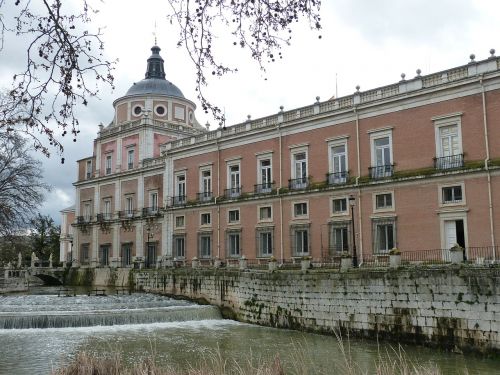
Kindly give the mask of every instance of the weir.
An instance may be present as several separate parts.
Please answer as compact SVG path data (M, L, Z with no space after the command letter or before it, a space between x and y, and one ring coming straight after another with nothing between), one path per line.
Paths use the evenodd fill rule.
M177 301L166 298L158 299L153 296L141 295L137 296L103 297L75 297L65 298L54 296L25 296L0 299L0 329L34 329L80 327L105 326L173 322L179 322L221 319L221 315L218 308L210 305L197 305L189 304L183 301Z

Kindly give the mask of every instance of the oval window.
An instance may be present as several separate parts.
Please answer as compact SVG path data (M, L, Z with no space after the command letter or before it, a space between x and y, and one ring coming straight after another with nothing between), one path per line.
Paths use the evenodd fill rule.
M156 114L160 116L164 116L166 112L166 110L164 106L157 106L156 109Z
M136 116L137 116L141 115L142 111L142 107L140 106L135 106L133 110L133 114Z

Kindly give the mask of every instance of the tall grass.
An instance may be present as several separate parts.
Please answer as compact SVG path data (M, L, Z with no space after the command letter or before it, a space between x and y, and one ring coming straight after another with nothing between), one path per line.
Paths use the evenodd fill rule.
M160 366L156 364L154 355L148 356L131 367L126 365L119 354L115 352L105 357L83 352L78 353L74 359L66 365L53 371L51 375L328 375L364 375L368 373L361 369L351 355L349 344L345 347L340 340L339 345L344 360L334 365L327 371L316 370L311 358L307 355L307 351L298 344L294 344L292 357L284 366L278 354L271 360L253 359L251 354L245 359L238 361L231 359L224 358L220 350L216 349L204 354L199 362L189 364L183 369L168 366ZM436 365L415 363L410 360L401 347L378 354L375 366L375 371L369 373L379 375L440 375L441 373Z

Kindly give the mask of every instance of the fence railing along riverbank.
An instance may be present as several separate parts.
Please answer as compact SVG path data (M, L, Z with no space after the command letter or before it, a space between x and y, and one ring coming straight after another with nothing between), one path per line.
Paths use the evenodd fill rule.
M397 265L441 265L455 263L462 263L484 265L500 263L500 246L486 246L484 247L473 247L454 249L429 249L405 251L398 251L396 255L389 252L374 254L357 254L357 266L361 268L380 267L391 267L391 257L395 255L400 257ZM258 258L235 257L222 259L216 258L195 258L191 259L175 258L166 265L158 263L153 268L167 267L216 268L222 267L248 269L297 269L304 268L305 261L307 268L326 268L339 269L351 263L354 267L353 253L334 253L317 258L306 256L300 256L284 259L279 259L266 257ZM458 259L454 256L453 252L458 253Z

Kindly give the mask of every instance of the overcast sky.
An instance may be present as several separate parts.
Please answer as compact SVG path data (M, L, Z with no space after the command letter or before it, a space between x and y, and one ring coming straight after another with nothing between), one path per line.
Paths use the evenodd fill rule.
M496 48L500 56L500 2L496 0L403 0L324 0L321 8L322 24L321 39L304 24L295 24L291 46L282 50L283 58L269 67L265 75L244 51L232 46L232 40L218 39L219 49L238 67L239 73L210 81L206 92L213 103L226 110L227 125L243 122L250 114L253 119L277 113L282 104L286 110L312 104L319 95L322 102L335 95L337 77L338 96L353 94L357 84L363 91L400 81L401 72L412 78L418 68L425 74L465 64L469 61L469 54L474 53L477 59L488 58L490 48ZM112 101L123 95L133 83L143 79L156 25L158 44L165 62L166 78L178 86L187 98L198 104L195 93L195 71L183 49L177 47L177 30L165 20L170 7L165 0L106 0L102 3L94 1L101 11L95 19L95 25L104 27L105 53L109 59L119 59L114 75L116 91L102 90L100 100L91 100L89 106L79 112L81 133L76 144L65 138L65 164L61 166L59 157L48 159L40 156L44 166L45 181L54 187L42 207L42 213L51 215L59 223L59 210L73 204L74 190L72 183L76 178L76 160L92 154L92 141L96 136L99 123L109 124L113 116ZM16 38L7 38L5 48L0 54L0 88L8 87L12 76L25 60L26 46ZM209 121L213 130L217 127L215 121L198 109L196 116L201 125ZM79 0L67 2L80 7ZM0 9L7 14L9 9Z

